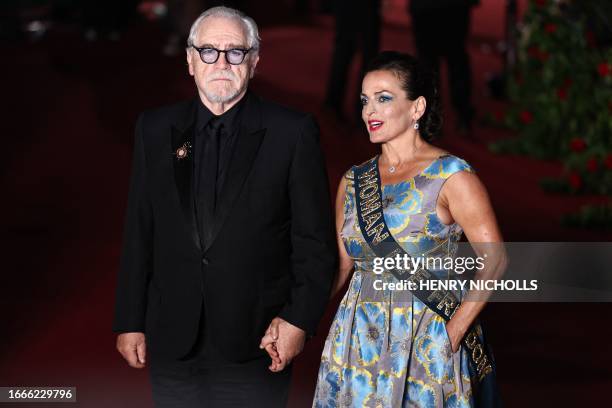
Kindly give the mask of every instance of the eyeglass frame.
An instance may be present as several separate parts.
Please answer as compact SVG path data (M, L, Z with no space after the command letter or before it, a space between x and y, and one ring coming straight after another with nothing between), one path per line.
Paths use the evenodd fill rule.
M241 48L232 48L224 50L218 49L214 47L206 46L202 47L198 47L193 44L189 45L195 49L200 57L200 59L203 63L211 65L216 63L220 57L221 53L224 53L224 56L227 63L231 65L241 65L247 57L248 53L252 51L255 47L251 47L247 49ZM244 52L243 58L240 62L235 64L229 61L228 54L226 54L230 51L234 51L237 50ZM217 58L212 62L206 62L202 56L202 51L206 49L213 50L217 51Z

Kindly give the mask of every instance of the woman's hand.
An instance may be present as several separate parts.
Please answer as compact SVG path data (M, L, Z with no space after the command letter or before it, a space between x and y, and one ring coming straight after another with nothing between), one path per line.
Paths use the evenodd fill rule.
M451 347L452 352L455 353L459 348L464 336L466 332L466 328L461 327L452 319L446 323L446 330L450 341Z

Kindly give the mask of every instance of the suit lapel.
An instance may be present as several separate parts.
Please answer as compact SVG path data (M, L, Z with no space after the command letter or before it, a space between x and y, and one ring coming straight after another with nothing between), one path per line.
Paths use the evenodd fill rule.
M193 191L193 170L194 162L193 158L195 153L193 149L195 134L195 109L196 105L194 101L185 112L184 116L180 118L171 128L171 141L173 166L175 183L183 215L192 239L197 248L201 250L201 244L195 214ZM177 150L188 147L188 152L187 157L180 159L177 156Z
M253 162L256 156L266 131L261 126L261 119L260 102L258 98L249 92L245 97L247 99L243 108L242 122L230 162L227 177L223 185L217 204L217 210L213 220L211 239L206 244L205 250L209 249L217 236L229 214L237 198L252 167Z

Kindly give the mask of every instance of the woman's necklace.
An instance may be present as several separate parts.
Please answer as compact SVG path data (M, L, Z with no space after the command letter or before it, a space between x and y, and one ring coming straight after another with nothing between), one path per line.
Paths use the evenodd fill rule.
M387 168L388 172L392 174L396 172L398 169L402 167L404 163L400 160L397 164L393 165L394 164L391 165ZM414 157L421 147L423 145L421 145L414 151L413 156Z

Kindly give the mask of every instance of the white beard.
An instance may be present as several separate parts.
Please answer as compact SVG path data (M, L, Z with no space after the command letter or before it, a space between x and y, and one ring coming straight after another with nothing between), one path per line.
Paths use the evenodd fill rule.
M223 94L219 94L207 88L203 90L206 97L210 102L217 103L227 103L233 100L241 93L242 89L231 89L227 92Z
M215 91L208 87L204 89L204 93L207 98L210 102L217 103L227 103L233 101L246 87L249 81L246 81L243 88L225 88L222 94ZM215 74L208 81L212 81L215 79L230 79L232 82L232 84L237 82L238 80L237 76L231 71Z

